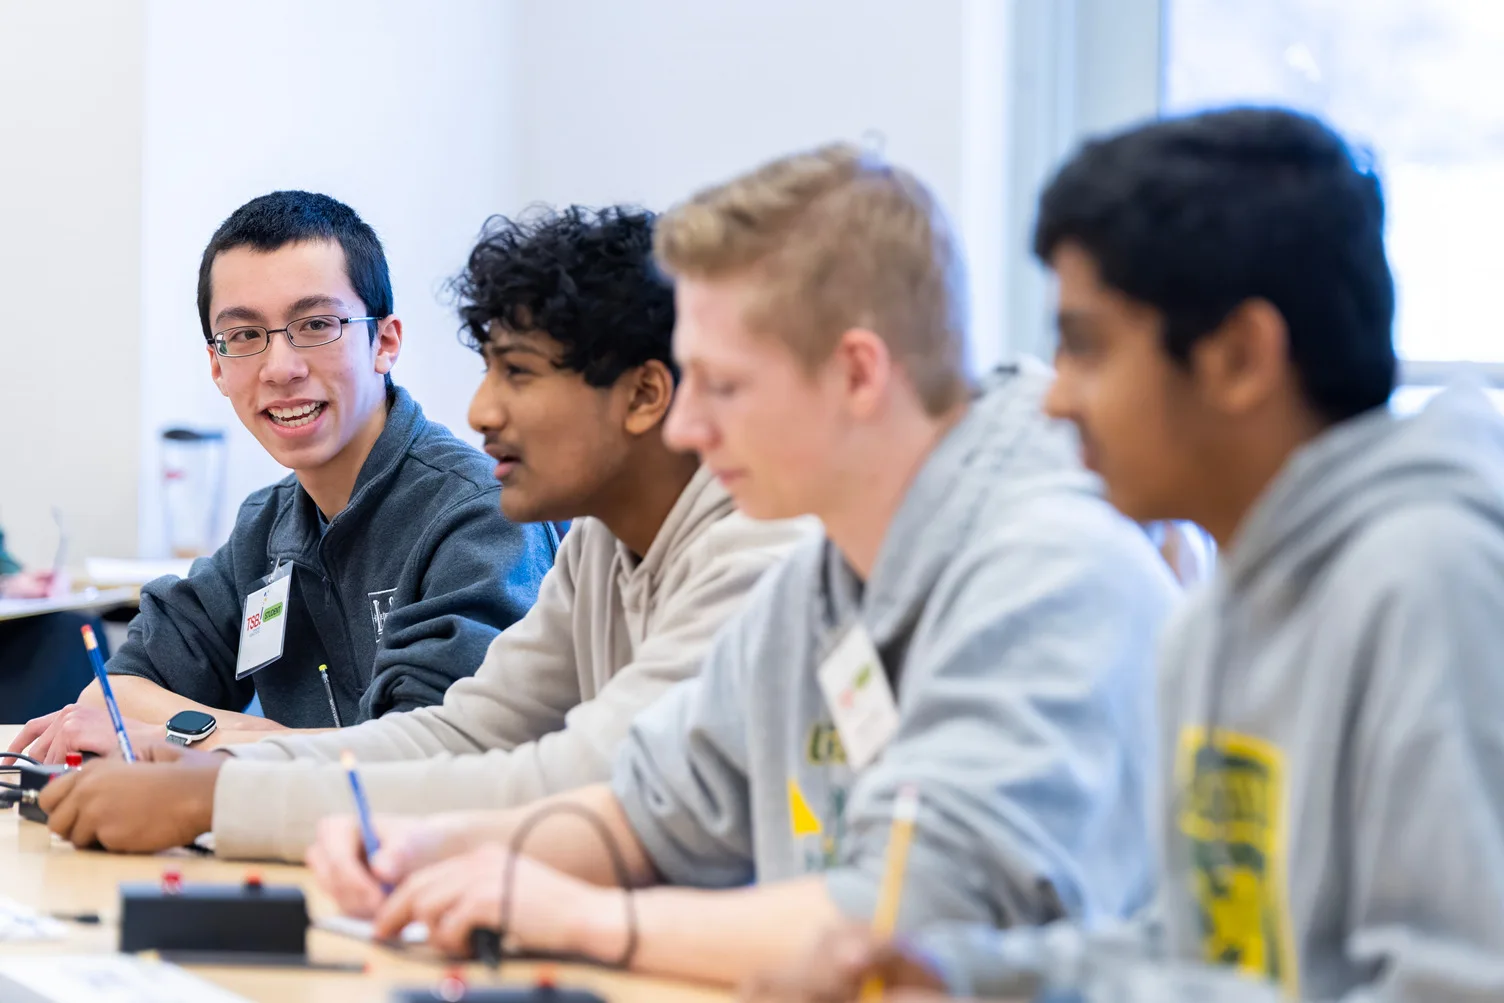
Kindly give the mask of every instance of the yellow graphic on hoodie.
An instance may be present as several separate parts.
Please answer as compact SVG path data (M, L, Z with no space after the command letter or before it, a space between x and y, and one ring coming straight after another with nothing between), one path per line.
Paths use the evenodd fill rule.
M821 834L822 830L821 822L809 806L796 780L790 776L788 780L788 798L793 837L798 838Z
M1285 868L1286 834L1284 757L1277 747L1263 740L1218 728L1211 743L1204 728L1186 728L1181 731L1176 772L1178 795L1177 825L1188 846L1189 881L1200 923L1204 959L1280 985L1288 998L1297 998L1299 982L1287 898Z
M844 748L838 731L832 722L822 721L812 725L806 743L806 760L809 764L822 766L845 765L847 760Z

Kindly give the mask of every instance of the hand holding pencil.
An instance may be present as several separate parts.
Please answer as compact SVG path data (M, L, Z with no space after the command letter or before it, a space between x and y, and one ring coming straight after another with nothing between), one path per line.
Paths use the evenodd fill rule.
M895 799L883 877L871 926L848 924L826 932L803 959L787 969L758 975L741 986L739 997L747 1003L845 1003L856 998L866 1003L882 998L899 999L943 998L945 986L938 976L921 960L892 939L897 926L908 859L916 823L919 800L918 790L912 786L903 788Z
M892 825L885 860L885 869L874 916L872 933L879 942L889 941L896 930L908 857L918 811L918 790L911 785L901 789L895 799ZM873 972L864 980L859 998L862 1003L875 1003L883 996L884 982L881 973Z
M134 763L136 758L121 715L113 693L105 667L92 627L86 623L81 629L83 640L97 681L114 729L121 754L127 763Z
M951 1001L939 976L902 942L877 937L869 925L850 923L826 931L797 963L783 969L760 973L740 986L739 999L746 1003L851 1003L870 979L877 978L886 1001L929 999Z

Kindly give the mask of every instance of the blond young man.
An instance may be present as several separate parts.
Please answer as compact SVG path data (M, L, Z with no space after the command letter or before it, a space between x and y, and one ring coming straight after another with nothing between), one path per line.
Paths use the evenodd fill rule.
M637 970L722 982L790 957L826 922L872 915L895 797L908 786L921 798L900 925L968 918L1005 924L1122 917L1144 904L1153 883L1146 783L1153 765L1151 658L1157 631L1176 590L1144 532L1112 511L1076 460L1071 434L1039 413L1049 374L1038 364L1006 369L975 391L964 371L964 286L957 248L930 194L913 176L844 145L786 157L697 196L662 219L656 237L657 259L676 280L675 351L685 374L665 435L697 453L752 517L820 516L827 531L762 580L742 613L717 635L699 678L682 683L640 717L616 762L613 782L559 798L594 813L621 848L636 902L630 923L599 835L571 818L542 822L517 866L508 933L526 947L625 962ZM347 910L375 914L382 936L421 918L439 947L464 953L473 928L498 927L507 842L534 811L378 820L384 847L366 869L353 822L327 822L309 864Z
M1497 655L1504 601L1504 420L1476 388L1449 388L1416 417L1397 417L1387 406L1395 384L1394 285L1384 244L1384 192L1367 159L1322 121L1282 108L1233 108L1156 121L1088 141L1041 194L1033 250L1058 275L1058 378L1047 399L1049 412L1074 423L1116 506L1138 520L1193 519L1224 548L1214 579L1190 600L1167 634L1159 675L1162 877L1157 905L1132 927L1103 931L1062 923L1047 931L944 927L888 944L848 926L814 945L805 964L761 978L745 997L757 1003L833 1003L856 999L865 978L876 973L913 1003L921 986L965 997L1270 1003L1496 1003L1504 998L1504 685Z

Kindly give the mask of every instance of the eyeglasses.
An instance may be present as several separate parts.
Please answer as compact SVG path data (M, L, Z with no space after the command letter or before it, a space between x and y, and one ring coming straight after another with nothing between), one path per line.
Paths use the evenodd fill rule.
M257 326L236 327L213 334L213 345L218 355L225 357L245 357L260 354L270 346L272 335L284 332L293 348L309 348L318 347L339 340L346 324L380 321L378 317L341 317L326 315L318 315L293 320L284 328L271 330Z

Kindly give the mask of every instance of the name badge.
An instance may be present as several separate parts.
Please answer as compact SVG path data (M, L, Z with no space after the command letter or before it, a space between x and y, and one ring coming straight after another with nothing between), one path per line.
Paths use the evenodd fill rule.
M237 661L236 678L241 679L275 662L282 656L286 629L290 611L289 601L293 564L279 564L267 580L268 584L249 594L245 599Z
M850 766L859 771L872 762L885 747L897 731L899 716L892 690L878 653L863 627L858 623L846 635L818 669L817 678L839 734Z

